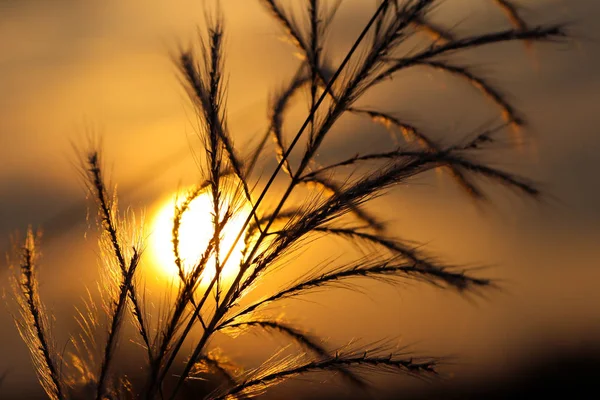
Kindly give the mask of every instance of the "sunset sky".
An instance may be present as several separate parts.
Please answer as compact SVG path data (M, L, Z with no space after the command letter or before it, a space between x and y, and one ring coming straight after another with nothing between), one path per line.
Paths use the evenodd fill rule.
M507 93L530 122L522 137L525 144L493 159L499 165L539 181L546 196L539 203L493 188L492 204L474 204L444 174L424 176L374 201L373 210L389 223L390 233L426 244L426 248L448 260L468 266L486 266L477 274L498 279L502 289L485 292L483 297L466 297L413 282L397 287L368 283L368 295L346 291L318 294L306 302L291 302L284 311L292 320L340 345L352 340L395 339L420 354L453 356L448 371L459 381L474 381L530 363L543 354L600 346L600 182L597 171L600 160L600 24L600 3L596 0L540 0L524 3L524 17L533 23L570 22L571 41L537 45L530 49L514 44L491 47L466 58ZM72 324L73 307L93 284L98 271L96 231L93 222L86 222L87 202L74 147L83 147L90 132L100 135L110 181L118 187L120 205L144 213L150 231L157 212L180 190L201 179L193 151L200 152L194 130L198 126L171 59L179 47L197 42L197 27L205 20L202 0L74 1L0 0L0 249L4 255L10 248L10 235L31 225L42 229L41 295L56 319L54 325L62 348ZM269 96L294 74L297 64L293 46L281 40L281 31L256 0L222 0L227 35L228 107L229 127L241 149L265 131ZM436 138L447 144L489 121L495 112L473 89L436 73L414 71L364 99L364 103L398 113L429 128ZM9 372L0 390L17 393L26 385L39 395L26 347L21 341L6 306L0 310L0 370ZM492 0L446 0L434 16L461 34L510 26L503 14L491 7ZM340 120L340 133L324 145L322 157L329 160L373 146L392 145L386 131L359 119ZM331 57L337 64L370 15L375 1L346 0L340 9L328 43ZM307 270L323 260L341 257L353 247L338 240L303 251L294 265ZM245 347L224 339L241 362L256 362L258 351L244 352ZM10 304L9 267L2 257L0 286ZM148 277L151 288L165 278L154 270ZM275 165L275 157L263 160L264 178ZM254 344L269 340L266 334L242 339ZM294 110L291 117L300 120L302 112Z

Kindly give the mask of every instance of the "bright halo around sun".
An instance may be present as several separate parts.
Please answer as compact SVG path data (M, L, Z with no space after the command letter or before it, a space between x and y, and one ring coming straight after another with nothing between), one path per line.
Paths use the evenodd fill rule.
M189 207L182 217L179 232L179 251L183 267L186 273L190 272L201 257L214 233L212 218L213 204L210 192L204 191L190 203ZM173 225L175 213L175 205L181 205L185 199L185 195L175 195L161 207L155 216L152 223L151 250L160 270L165 273L168 277L177 278L179 273L175 263L175 258L173 248ZM242 206L227 223L221 235L220 250L220 258L222 262L233 244L251 210L249 206ZM239 270L244 244L243 235L233 250L222 272L221 278L225 281L232 280ZM208 285L215 276L215 258L213 254L202 274L201 285ZM226 210L229 204L225 203L222 209Z

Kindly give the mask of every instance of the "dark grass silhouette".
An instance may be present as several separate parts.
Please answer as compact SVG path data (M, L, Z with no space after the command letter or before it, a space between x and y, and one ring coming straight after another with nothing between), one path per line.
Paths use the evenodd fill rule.
M46 394L53 399L82 398L126 398L169 399L205 396L212 399L245 398L261 394L273 385L303 374L335 372L349 384L366 388L365 372L403 373L424 378L437 376L438 358L418 358L385 345L331 347L282 319L271 319L264 311L279 301L330 288L359 286L367 278L395 284L407 279L417 280L466 294L478 294L495 284L460 267L439 261L412 242L388 236L384 222L365 208L368 202L416 176L442 167L473 200L488 199L480 180L502 185L524 196L538 198L541 192L527 179L488 165L482 158L485 150L493 150L503 133L524 127L525 119L499 89L469 67L450 61L455 54L501 42L538 42L559 40L565 37L563 25L528 25L512 2L496 0L495 4L508 15L512 28L462 37L429 21L430 12L441 2L436 0L380 0L369 21L339 65L332 64L324 42L340 2L306 1L305 14L294 15L278 0L261 1L301 55L300 65L287 86L274 95L270 108L269 129L250 153L239 150L227 125L224 39L225 27L222 16L209 17L199 51L181 49L175 58L182 81L197 112L202 150L201 181L176 208L172 232L173 251L179 279L176 297L152 321L147 313L143 286L136 274L144 247L140 228L131 215L119 215L116 198L105 182L99 149L95 145L83 155L82 172L92 197L96 199L101 236L101 254L105 269L100 305L91 300L77 317L82 331L73 334L74 353L69 361L56 351L37 290L35 237L30 231L23 248L20 275L15 281L16 296L21 305L21 314L16 320ZM411 68L437 69L478 89L499 110L504 122L451 145L441 145L415 124L379 110L362 108L358 100L372 88ZM330 235L365 244L372 249L349 264L322 264L308 275L256 301L244 301L247 294L257 289L293 252L310 245L310 239ZM339 162L324 164L317 161L317 153L341 116L354 113L403 133L407 141L384 152L354 154ZM255 329L282 335L305 350L293 356L275 356L256 370L241 372L210 344L216 333ZM212 238L197 262L188 266L179 254L180 224L194 198L206 194L211 197ZM115 367L119 357L117 343L124 340L123 323L131 321L145 352L144 377L130 380ZM253 207L235 241L244 244L239 270L231 282L223 280L223 268L230 260L233 249L223 246L223 231L246 203ZM285 130L286 112L299 92L308 92L307 118L289 142ZM278 165L265 182L259 181L256 170L269 138L273 138ZM275 195L271 185L281 176L288 177L283 192ZM217 272L206 286L199 286L210 262ZM292 201L292 194L307 189L314 193L303 202ZM416 45L406 51L401 45L416 38ZM101 322L101 312L108 316L106 327ZM186 359L182 369L174 363ZM265 207L265 199L275 206ZM191 332L200 329L199 338Z

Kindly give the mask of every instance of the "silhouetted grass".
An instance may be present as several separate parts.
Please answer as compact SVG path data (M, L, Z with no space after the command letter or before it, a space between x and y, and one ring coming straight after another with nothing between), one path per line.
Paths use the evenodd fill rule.
M27 232L24 245L21 251L22 257L20 265L20 279L13 280L13 286L17 296L20 309L20 316L15 319L20 335L29 348L34 366L40 382L48 397L52 399L64 399L63 379L59 369L59 362L54 343L52 342L49 324L45 310L39 296L37 273L37 251L34 234L30 228Z
M17 324L24 340L29 346L38 376L49 397L56 399L83 397L177 399L183 384L212 372L223 384L211 393L195 393L213 399L251 397L291 377L316 372L337 371L349 384L366 387L363 370L435 377L437 359L414 359L399 351L365 347L332 351L320 339L281 319L269 319L261 312L266 305L332 287L359 287L367 278L394 284L409 278L464 293L477 293L495 285L491 280L472 275L470 271L438 260L414 243L387 235L385 224L364 205L413 177L442 167L469 196L478 201L489 197L479 184L481 178L514 190L521 195L537 198L540 192L530 180L493 167L481 160L478 150L493 147L502 131L523 126L526 120L499 89L469 66L452 63L451 56L478 47L517 41L529 43L558 40L565 36L562 25L529 25L520 15L515 4L507 0L489 0L506 13L513 28L462 37L428 19L438 0L382 0L340 65L331 65L324 40L340 3L306 0L306 15L292 15L279 0L261 0L303 58L289 83L273 96L269 112L268 130L251 152L239 149L227 125L224 39L225 25L220 15L207 19L207 28L197 56L193 49L181 49L176 59L182 81L199 117L203 158L201 183L177 205L172 230L173 251L179 279L176 297L162 311L156 327L151 326L144 310L145 295L135 275L144 246L139 239L129 240L126 235L139 230L137 224L119 216L115 196L110 194L104 181L98 149L92 148L85 156L83 170L92 197L96 199L107 283L100 287L108 326L102 327L99 308L91 299L77 318L82 331L71 337L77 351L70 363L72 376L64 377L57 365L63 361L53 346L45 312L38 295L33 234L29 233L24 247L19 284L14 286L22 309ZM498 109L505 122L499 129L484 129L466 142L443 146L431 138L424 129L384 111L364 108L356 103L366 92L410 68L432 68L473 86ZM240 307L247 293L259 289L283 258L308 244L308 238L331 236L367 244L374 250L346 264L327 263L286 287ZM348 113L361 116L402 132L407 141L381 152L361 151L335 163L319 164L315 157L340 118ZM241 372L209 344L216 332L238 332L256 329L282 335L307 351L292 357L276 356L254 371ZM207 192L211 198L211 228L214 234L196 264L187 269L179 253L181 221L194 199ZM113 370L119 355L118 346L127 308L147 354L146 364L139 366L146 378L135 385ZM253 207L235 241L244 242L243 257L233 282L226 282L221 274L235 246L223 249L222 232L246 202ZM288 144L285 132L286 115L296 94L305 89L308 94L307 118ZM271 136L278 164L259 192L255 170ZM288 182L281 195L275 195L270 187L282 171ZM215 265L216 274L205 287L199 285L210 259ZM303 202L291 201L291 195L303 186L315 192ZM402 52L401 44L424 32L422 39L409 52ZM186 359L182 369L174 368L175 360ZM191 353L183 352L185 342L193 344ZM107 332L102 343L98 342L98 330ZM199 339L190 334L195 327L201 330ZM263 205L268 197L273 207Z

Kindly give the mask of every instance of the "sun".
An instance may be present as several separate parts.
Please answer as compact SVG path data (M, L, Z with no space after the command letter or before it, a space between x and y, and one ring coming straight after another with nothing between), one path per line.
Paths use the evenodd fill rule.
M191 202L188 209L182 217L179 232L179 252L185 272L190 272L202 255L214 233L212 218L213 203L211 194L205 191ZM150 242L154 260L160 271L170 278L178 278L178 271L175 262L172 237L175 206L181 204L184 200L184 196L175 194L161 206L152 221L152 230ZM219 252L221 261L228 253L251 211L249 205L243 205L229 220L222 233ZM244 243L241 239L233 250L222 272L223 281L231 280L239 270ZM215 258L213 254L210 259L202 275L200 285L208 285L215 276ZM227 209L228 205L225 201L223 209Z

